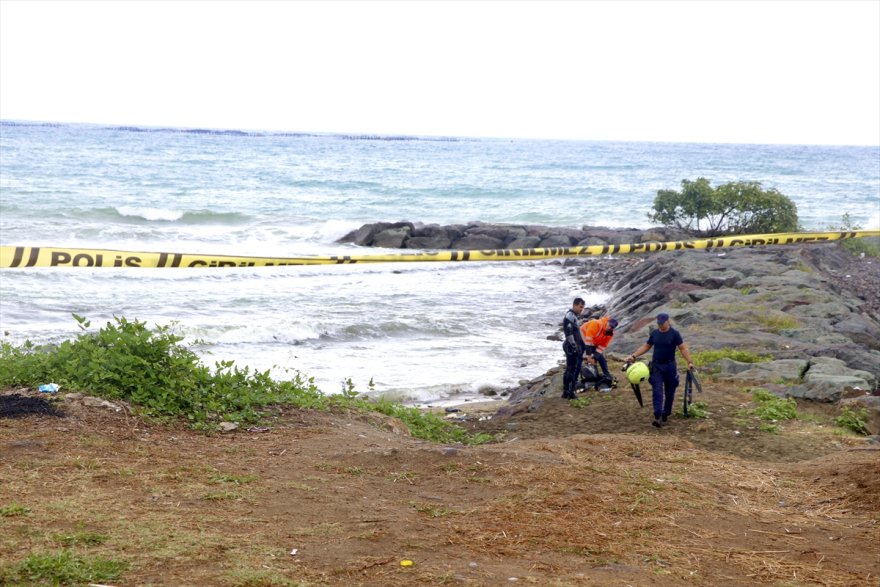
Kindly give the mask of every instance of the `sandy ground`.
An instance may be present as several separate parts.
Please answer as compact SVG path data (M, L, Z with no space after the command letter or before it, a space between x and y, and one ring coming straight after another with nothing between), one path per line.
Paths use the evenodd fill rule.
M498 404L466 405L452 416L472 430L496 434L496 442L474 447L438 445L408 437L386 417L287 410L266 427L208 436L178 427L147 425L125 408L90 407L79 401L59 401L58 414L0 415L0 507L19 513L0 516L0 576L32 554L69 550L79 555L126 561L128 568L114 585L802 585L878 585L880 580L880 451L863 439L834 432L829 406L802 406L806 419L781 424L776 434L761 430L762 423L749 415L749 395L736 386L703 382L708 419L674 417L667 428L652 429L647 408L639 408L629 389L589 395L580 409L559 398L548 398L538 411L488 418ZM77 535L102 536L101 541L70 542ZM28 398L40 395L30 390L5 390Z

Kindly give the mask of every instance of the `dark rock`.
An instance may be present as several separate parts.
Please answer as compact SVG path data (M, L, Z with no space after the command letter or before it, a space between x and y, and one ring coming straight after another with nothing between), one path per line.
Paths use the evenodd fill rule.
M492 250L504 248L504 244L503 240L488 235L478 234L472 235L465 235L453 244L453 249L466 250Z
M412 226L402 226L398 227L389 228L378 233L373 237L372 246L384 248L401 248L403 244L409 237L412 230Z
M557 234L548 237L541 240L539 246L541 248L567 247L572 246L577 242L574 238L566 235Z
M429 249L433 250L442 249L448 249L452 242L448 236L437 235L433 236L422 236L410 237L406 242L407 248L412 249Z
M515 240L508 243L506 248L515 249L526 249L535 248L539 246L541 242L541 238L537 236L524 236L515 239Z
M484 225L471 228L465 231L465 237L478 236L487 236L498 240L505 244L511 242L517 238L525 237L527 233L526 229L521 226L495 225Z

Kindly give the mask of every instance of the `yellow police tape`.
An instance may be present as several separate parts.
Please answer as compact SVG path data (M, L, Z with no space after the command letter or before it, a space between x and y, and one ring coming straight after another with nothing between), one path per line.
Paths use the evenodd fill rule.
M0 268L55 267L141 267L145 268L212 267L246 267L400 262L501 261L538 260L554 258L647 253L679 250L830 242L837 240L880 236L880 230L858 230L854 231L789 233L729 236L696 240L540 248L480 250L439 250L389 254L344 255L289 257L260 257L190 254L163 252L139 252L112 250L46 247L0 246Z

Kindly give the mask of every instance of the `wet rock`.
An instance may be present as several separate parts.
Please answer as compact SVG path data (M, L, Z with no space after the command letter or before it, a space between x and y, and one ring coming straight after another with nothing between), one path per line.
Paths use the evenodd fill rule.
M382 231L375 235L372 242L373 246L385 248L400 248L412 232L412 226L402 226L387 229Z

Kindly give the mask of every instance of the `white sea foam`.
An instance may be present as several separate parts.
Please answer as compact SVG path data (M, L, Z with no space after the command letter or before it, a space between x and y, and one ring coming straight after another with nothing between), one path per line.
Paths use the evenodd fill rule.
M122 206L116 208L117 212L122 216L135 217L139 217L146 220L157 221L175 221L183 218L184 212L180 210L170 210L147 207Z

